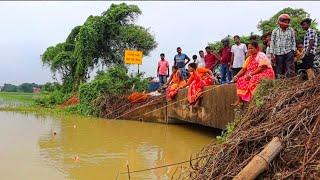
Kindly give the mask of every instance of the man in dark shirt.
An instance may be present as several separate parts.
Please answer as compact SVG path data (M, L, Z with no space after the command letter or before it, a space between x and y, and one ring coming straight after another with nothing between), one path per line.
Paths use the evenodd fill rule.
M220 60L221 66L221 76L222 74L221 80L221 84L228 83L232 80L232 74L230 70L231 58L232 55L230 46L229 45L229 38L228 40L227 38L222 40L223 46L224 47L220 50L221 62Z
M174 56L174 65L178 66L179 69L182 75L183 79L187 79L186 65L187 64L189 63L190 59L186 54L182 53L182 51L181 47L178 47L177 49L177 53L179 53ZM187 60L187 62L184 61Z

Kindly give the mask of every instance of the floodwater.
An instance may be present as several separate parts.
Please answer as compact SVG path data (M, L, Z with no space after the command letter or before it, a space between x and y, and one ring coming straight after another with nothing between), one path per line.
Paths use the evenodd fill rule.
M1 179L30 179L34 180L39 179L55 179L88 179L92 180L99 179L128 179L128 175L120 173L127 171L127 161L129 164L129 171L144 169L189 160L191 154L198 151L213 139L214 135L212 131L201 128L188 125L171 125L133 121L111 120L105 120L99 119L74 117L56 118L45 116L38 116L30 114L7 112L0 112L0 169ZM131 179L169 179L175 168L162 168L159 169L130 174Z

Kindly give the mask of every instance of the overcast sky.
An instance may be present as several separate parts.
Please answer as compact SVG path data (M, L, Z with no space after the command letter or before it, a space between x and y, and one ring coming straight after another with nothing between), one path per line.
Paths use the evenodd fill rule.
M286 7L299 8L303 8L311 14L311 18L320 19L320 2L308 2L304 1L296 2L289 1L281 2L254 2L250 1L238 2L208 2L210 1L200 2L196 1L192 2L152 2L148 1L144 2L136 2L128 1L127 4L137 4L141 9L143 14L137 19L137 24L150 28L158 43L158 47L151 53L149 57L144 57L141 69L148 75L155 75L157 62L160 52L165 53L171 64L176 51L176 46L181 46L184 52L190 56L197 53L200 49L204 49L208 42L212 42L221 39L227 35L247 35L251 32L257 32L256 26L259 21L269 18L278 11ZM108 8L112 2L87 2L81 1L77 2L73 1L61 2L36 1L34 2L0 2L0 22L1 26L0 31L0 85L6 83L19 84L25 82L43 83L48 81L52 81L51 74L48 68L42 66L40 60L40 56L48 46L51 46L64 41L71 30L75 26L83 24L86 19L89 15L99 15Z

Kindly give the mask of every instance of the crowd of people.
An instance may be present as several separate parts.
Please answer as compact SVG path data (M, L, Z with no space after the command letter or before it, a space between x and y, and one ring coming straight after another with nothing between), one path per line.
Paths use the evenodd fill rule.
M160 59L158 63L157 74L162 87L166 87L167 99L172 100L181 88L188 87L188 101L190 105L197 106L205 86L229 83L236 83L238 101L233 105L239 105L250 101L256 88L262 79L289 78L295 76L300 69L305 69L308 79L312 79L316 76L313 67L314 57L315 57L318 40L316 32L311 26L312 20L309 18L302 20L300 24L302 29L306 31L303 42L296 42L296 32L290 25L291 17L287 14L281 14L278 18L277 22L278 26L271 32L264 34L261 38L265 47L264 52L257 42L256 36L252 36L249 43L247 45L241 42L240 36L234 35L234 44L230 46L229 38L226 38L221 41L223 46L218 53L213 52L210 46L205 47L205 53L201 49L197 55L193 55L191 60L186 54L182 53L182 47L177 47L177 53L174 57L174 63L170 77L169 74L169 63L166 59L164 53L160 54ZM220 69L220 73L215 73L218 66Z

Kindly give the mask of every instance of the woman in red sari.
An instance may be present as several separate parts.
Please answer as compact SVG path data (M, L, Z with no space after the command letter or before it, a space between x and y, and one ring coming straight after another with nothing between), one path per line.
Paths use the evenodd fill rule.
M190 105L194 105L197 106L199 102L198 100L199 98L202 94L203 88L206 86L213 85L214 83L214 77L212 71L206 68L200 67L202 68L197 68L197 64L195 63L190 63L188 66L188 70L190 73L190 77L188 80L186 85L184 87L189 86L188 91L188 101Z
M259 52L259 46L257 42L254 41L248 44L248 50L249 56L246 60L240 72L234 77L233 81L236 82L237 94L238 98L237 102L232 105L239 105L248 102L252 99L254 91L256 90L256 88L262 79L273 79L275 78L275 74L272 68L271 62L269 58L262 52Z
M168 86L166 90L166 91L167 100L169 101L173 100L177 93L178 93L179 89L183 88L186 83L186 82L182 77L181 73L178 67L177 66L173 66L172 68L172 72L173 72L170 77L166 85Z

